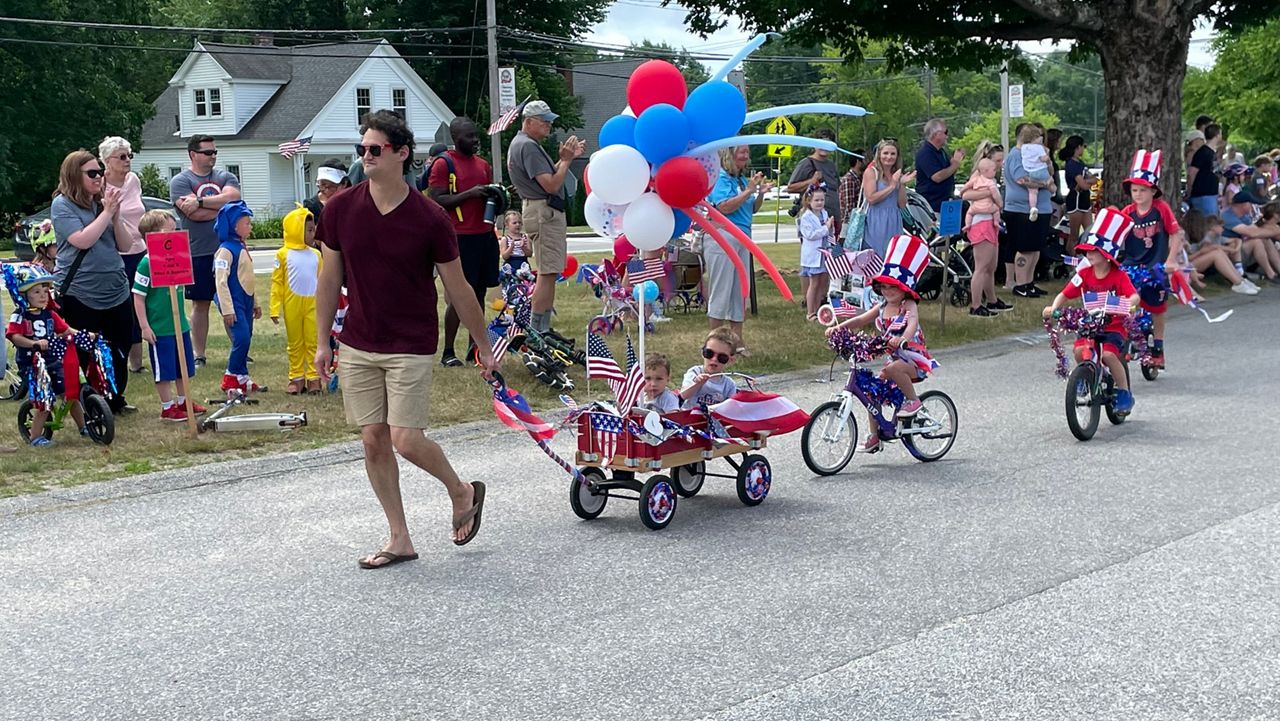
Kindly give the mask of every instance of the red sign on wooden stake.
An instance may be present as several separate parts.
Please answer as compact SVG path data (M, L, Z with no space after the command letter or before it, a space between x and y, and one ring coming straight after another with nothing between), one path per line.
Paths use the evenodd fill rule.
M146 235L146 241L150 265L151 287L183 286L194 284L194 279L188 231L176 231L178 232L150 233Z

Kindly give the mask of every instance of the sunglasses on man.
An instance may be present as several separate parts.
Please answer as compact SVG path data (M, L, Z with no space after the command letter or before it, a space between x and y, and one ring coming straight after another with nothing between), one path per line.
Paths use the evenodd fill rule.
M218 150L214 149L202 149L200 150L196 150L192 152L204 155L208 157L216 157L218 154Z
M731 356L724 353L718 353L707 347L703 347L701 352L704 359L710 360L714 358L722 365L728 364L731 360Z
M381 156L384 148L394 152L397 147L390 143L368 145L355 144L355 154L359 157L363 158L367 154L371 157L377 158Z

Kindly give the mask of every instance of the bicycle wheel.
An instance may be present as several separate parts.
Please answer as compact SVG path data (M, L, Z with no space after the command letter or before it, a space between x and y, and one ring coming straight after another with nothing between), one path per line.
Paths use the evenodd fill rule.
M932 462L940 459L947 454L954 443L958 425L958 411L949 396L939 390L930 390L918 396L923 408L911 419L911 428L930 428L925 432L901 436L903 444L916 459L925 462Z
M1159 369L1155 364L1141 364L1141 372L1144 379L1148 381L1155 381L1159 375Z
M89 393L84 395L82 402L86 426L90 439L101 445L110 445L114 438L114 417L105 399L96 393Z
M1127 417L1127 414L1122 415L1115 412L1114 408L1116 387L1113 378L1108 374L1105 379L1106 387L1106 397L1105 414L1110 423L1114 425L1118 425L1124 422ZM1130 381L1130 376L1128 364L1123 364L1127 386Z
M857 424L852 412L842 416L841 409L842 401L829 401L819 406L811 415L802 432L801 446L804 462L811 471L819 475L834 475L843 470L852 458L856 450L858 436Z
M1100 420L1101 410L1097 392L1097 369L1092 362L1078 364L1068 378L1065 396L1065 408L1068 425L1072 433L1078 440L1089 441L1095 433Z
M29 400L23 402L19 408L17 424L19 433L24 442L30 443L31 439L31 433L32 417L34 410L34 403ZM47 418L42 434L47 440L52 440L53 434L53 429L50 423L51 418Z

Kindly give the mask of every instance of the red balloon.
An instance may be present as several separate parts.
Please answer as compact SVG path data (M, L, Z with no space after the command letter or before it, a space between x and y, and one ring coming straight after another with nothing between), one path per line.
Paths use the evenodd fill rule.
M632 256L637 252L636 248L630 243L624 235L620 235L615 241L614 246L614 257L615 261L618 259L626 260Z
M591 194L591 186L588 177L588 166L584 166L582 175L584 188L587 194Z
M680 209L692 207L705 198L709 191L707 174L700 162L692 158L683 156L670 159L659 167L655 180L655 189L660 198L669 206Z
M579 262L575 255L567 255L565 261L565 265L560 275L561 278L568 280L573 279L576 275L579 268Z
M657 104L666 103L682 109L687 96L687 87L683 76L678 68L669 62L655 59L642 64L632 73L627 86L627 100L632 111L638 116L646 109Z

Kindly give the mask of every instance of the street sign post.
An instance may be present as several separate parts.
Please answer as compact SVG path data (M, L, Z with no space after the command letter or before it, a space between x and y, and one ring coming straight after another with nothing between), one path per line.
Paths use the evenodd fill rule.
M178 298L177 287L194 284L194 277L188 231L146 234L146 241L150 270L150 287L168 287L174 326L179 374L186 397L186 409L189 438L196 438L198 433L193 406L193 392L186 363L186 350L182 335L182 308Z
M1009 85L1008 97L1009 117L1016 118L1024 116L1024 86L1021 84Z

